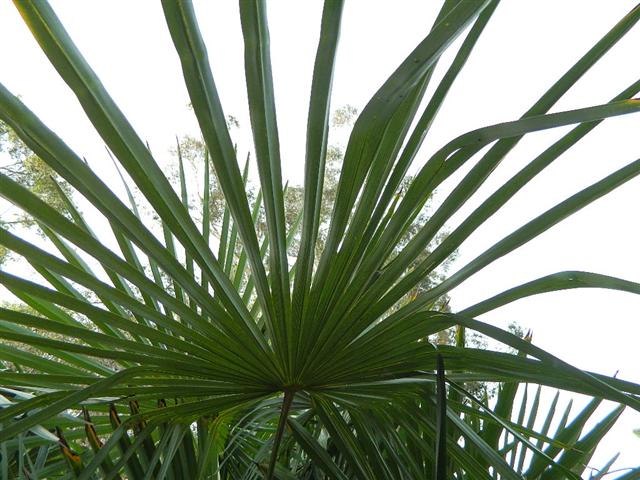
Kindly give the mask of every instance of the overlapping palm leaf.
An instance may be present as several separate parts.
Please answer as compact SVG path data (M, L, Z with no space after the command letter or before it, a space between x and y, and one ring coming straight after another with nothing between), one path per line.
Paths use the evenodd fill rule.
M179 194L98 79L45 1L16 0L16 5L49 60L72 91L115 159L160 219L162 235L152 230L139 213L132 193L124 203L95 172L15 96L0 85L0 119L107 220L119 249L111 250L66 196L69 219L7 176L0 175L0 195L36 219L55 254L2 228L0 243L26 260L39 275L26 278L2 270L0 283L31 308L30 312L0 309L1 359L19 368L0 371L4 408L0 411L2 476L36 474L42 479L67 470L80 478L320 478L522 478L576 478L583 473L597 442L621 413L616 410L583 436L584 423L602 398L640 410L640 385L582 371L511 334L474 318L525 296L569 288L610 288L640 294L640 284L586 272L563 272L519 286L458 313L432 311L435 301L494 260L512 251L640 173L640 160L635 160L523 225L431 290L407 298L414 287L461 246L470 235L534 177L605 119L640 111L639 80L608 103L555 114L548 111L640 18L640 8L635 8L577 61L520 119L475 130L453 139L424 163L404 194L397 193L451 86L498 5L498 0L446 0L432 29L375 94L356 121L347 146L326 241L319 252L320 211L329 125L330 97L343 6L341 0L325 0L309 105L302 221L287 231L265 2L240 1L247 89L260 191L254 203L246 191L247 167L241 171L191 2L166 0L161 3L208 153L202 228L190 217L188 187L181 164ZM576 126L501 186L423 260L415 262L454 213L460 209L525 134L567 125ZM539 402L513 407L519 383L551 386L589 395L597 400L569 424L565 414L550 435L555 401L541 427L535 422ZM395 248L434 190L469 160L475 163L421 229L398 253ZM479 332L521 353L513 354L455 346L433 346L428 336L453 326ZM226 208L216 254L211 244L208 205L209 161L225 196ZM461 34L465 39L423 110L423 96L441 56ZM467 381L501 382L494 409L465 390ZM287 253L293 239L300 239L294 262ZM58 447L43 433L58 427ZM257 227L259 210L264 210L266 230Z

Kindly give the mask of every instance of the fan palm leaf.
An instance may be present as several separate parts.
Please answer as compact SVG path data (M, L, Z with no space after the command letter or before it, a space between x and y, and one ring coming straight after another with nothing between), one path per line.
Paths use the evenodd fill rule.
M128 195L128 203L13 94L0 84L0 117L24 143L106 219L116 243L111 247L60 188L69 215L63 214L11 178L0 173L0 195L34 219L48 240L47 249L0 226L0 243L32 265L34 276L0 270L0 284L30 307L29 312L0 307L0 360L14 365L0 372L1 477L24 475L46 478L67 472L79 478L363 478L580 478L596 446L626 405L640 411L640 385L582 370L514 335L475 318L526 296L573 288L605 288L640 294L640 283L587 272L561 272L525 283L456 313L436 310L436 301L483 268L640 174L640 160L633 161L547 210L502 239L432 289L411 296L414 287L456 251L468 237L544 169L606 119L640 111L639 80L605 104L548 113L570 88L640 20L640 6L633 9L559 78L521 118L476 129L454 138L423 163L404 193L398 191L452 85L498 6L498 0L445 0L431 30L382 85L356 120L346 150L325 242L319 240L332 85L344 2L325 0L309 102L302 216L288 229L265 1L240 1L247 93L260 192L254 200L247 190L249 161L241 168L191 1L163 0L162 7L206 148L202 224L200 228L188 209L193 188L187 181L178 144L180 188L177 192L150 151L104 87L46 1L16 0L15 4L44 53L73 93L114 158ZM526 134L570 125L572 129L505 182L424 258L420 256ZM540 405L540 388L529 402L525 383L589 394L594 400L569 423L569 409L556 421L557 397L545 414ZM469 162L475 163L407 244L401 242L434 190ZM210 164L224 195L225 209L218 244L211 243L209 202ZM475 330L519 353L506 353L465 347L464 331ZM428 99L424 99L438 61L463 36L454 59ZM476 397L464 387L468 381L499 382L496 401ZM621 404L589 431L584 426L604 398ZM457 326L457 345L433 345L428 336ZM137 209L134 185L158 217L157 229ZM295 238L299 246L293 262L288 253Z

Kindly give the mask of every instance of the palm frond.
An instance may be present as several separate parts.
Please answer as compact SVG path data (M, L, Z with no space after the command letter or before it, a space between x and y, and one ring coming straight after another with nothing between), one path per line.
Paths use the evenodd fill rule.
M457 285L640 174L640 160L632 161L537 216L434 285L418 289L478 229L542 171L607 119L640 111L639 80L605 104L549 113L554 106L640 19L640 7L634 8L548 89L519 119L474 129L447 142L422 164L414 177L408 173L451 88L499 6L498 0L445 0L430 31L381 86L357 118L347 144L328 221L323 223L332 87L342 19L343 1L325 0L310 94L301 212L289 216L286 201L289 185L283 185L278 124L265 0L240 1L246 84L259 189L252 188L249 156L243 165L232 138L192 2L164 0L161 5L203 139L202 192L189 181L179 140L177 189L114 101L46 1L16 0L15 4L38 44L75 97L108 149L127 193L126 202L16 96L0 84L0 120L66 184L52 184L64 212L7 174L0 172L0 195L34 222L44 236L39 242L0 225L0 244L30 267L22 271L0 270L0 284L23 304L0 306L0 478L258 479L579 478L589 472L593 452L627 406L640 411L640 385L580 369L509 332L478 320L479 316L525 297L574 288L603 288L639 294L639 283L590 272L557 272L514 287L456 313L437 306ZM499 187L446 236L441 235L452 216L461 210L522 138L530 133L574 125L569 131ZM591 396L591 402L570 420L571 404L560 411L558 394L546 407L542 395L549 387ZM427 220L417 223L434 191L465 166L471 167ZM513 352L468 347L464 335L474 330ZM219 222L214 224L210 201L213 183L220 187L223 204ZM457 326L457 341L450 345L432 344L430 336ZM99 227L75 203L82 195L108 227ZM431 85L445 51L457 48L438 85ZM469 389L470 382L496 383L496 398ZM595 413L604 399L620 405L598 419ZM150 221L138 208L139 199L149 205L156 219ZM190 202L201 195L204 203L195 215ZM610 474L615 457L594 478Z

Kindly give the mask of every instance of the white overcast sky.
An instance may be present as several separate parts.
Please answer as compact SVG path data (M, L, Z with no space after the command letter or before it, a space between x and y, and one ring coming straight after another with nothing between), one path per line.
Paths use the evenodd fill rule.
M466 67L453 88L416 164L450 139L473 128L518 118L562 73L634 6L635 0L594 1L572 0L503 0ZM167 157L175 135L198 134L176 56L157 0L58 0L51 2L76 43L130 121L160 159ZM454 291L451 304L457 310L510 287L552 272L571 269L592 271L640 281L640 233L638 215L640 181L636 179L478 274ZM579 367L640 382L640 363L638 359L640 298L628 294L590 290L549 294L520 301L482 318L503 327L513 320L534 331L535 343ZM361 109L387 76L426 34L441 2L352 0L346 4L333 95L334 108L349 103ZM640 116L628 116L607 121L542 174L464 244L454 271L532 217L610 172L640 157ZM99 138L91 128L75 98L49 65L9 0L0 0L0 43L3 47L0 81L31 108L74 149L115 184L115 177ZM274 76L285 177L296 183L301 182L308 97L322 5L319 1L272 0L268 2ZM236 1L196 1L196 8L224 108L248 127L243 68L243 49ZM640 76L640 26L636 27L553 108L553 112L606 102ZM530 135L511 153L471 203L455 216L450 228L470 213L472 208L567 129ZM640 413L626 412L614 431L603 444L592 464L596 466L617 450L623 451L617 466L638 466L640 441L631 431L640 426Z

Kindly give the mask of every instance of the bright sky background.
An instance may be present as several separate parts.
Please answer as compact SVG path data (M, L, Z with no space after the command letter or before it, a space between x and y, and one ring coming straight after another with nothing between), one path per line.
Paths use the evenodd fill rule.
M501 4L454 87L417 160L418 165L450 139L473 128L518 118L551 84L635 5L633 0L601 2L576 0L506 1ZM165 160L176 135L197 134L197 125L190 111L177 57L168 34L159 1L93 0L82 1L59 0L51 2L68 30L113 97L158 158ZM640 180L635 180L474 276L453 292L452 305L455 311L518 284L559 270L586 270L640 281L640 230L637 218ZM640 298L621 293L591 290L556 293L523 300L482 318L503 327L513 320L533 330L535 343L579 367L640 382L640 364L638 358ZM349 103L360 109L399 63L425 35L434 20L440 1L414 1L350 0L346 5L333 96L334 108ZM517 227L573 193L640 156L640 115L608 120L545 171L464 244L454 271ZM22 100L120 191L109 159L73 95L48 63L9 0L0 0L0 43L3 47L0 81ZM319 28L321 1L273 0L269 2L273 65L285 177L298 184L302 178L306 119L311 76ZM200 25L208 46L213 71L226 112L239 118L242 126L249 127L243 76L243 49L236 1L196 1ZM635 28L553 108L553 112L605 103L639 77L640 25ZM470 204L458 213L449 228L464 218L484 198L567 129L527 136L503 163ZM596 467L620 449L619 467L638 465L640 441L631 431L640 426L640 414L627 411L591 463ZM445 55L443 65L453 57Z

